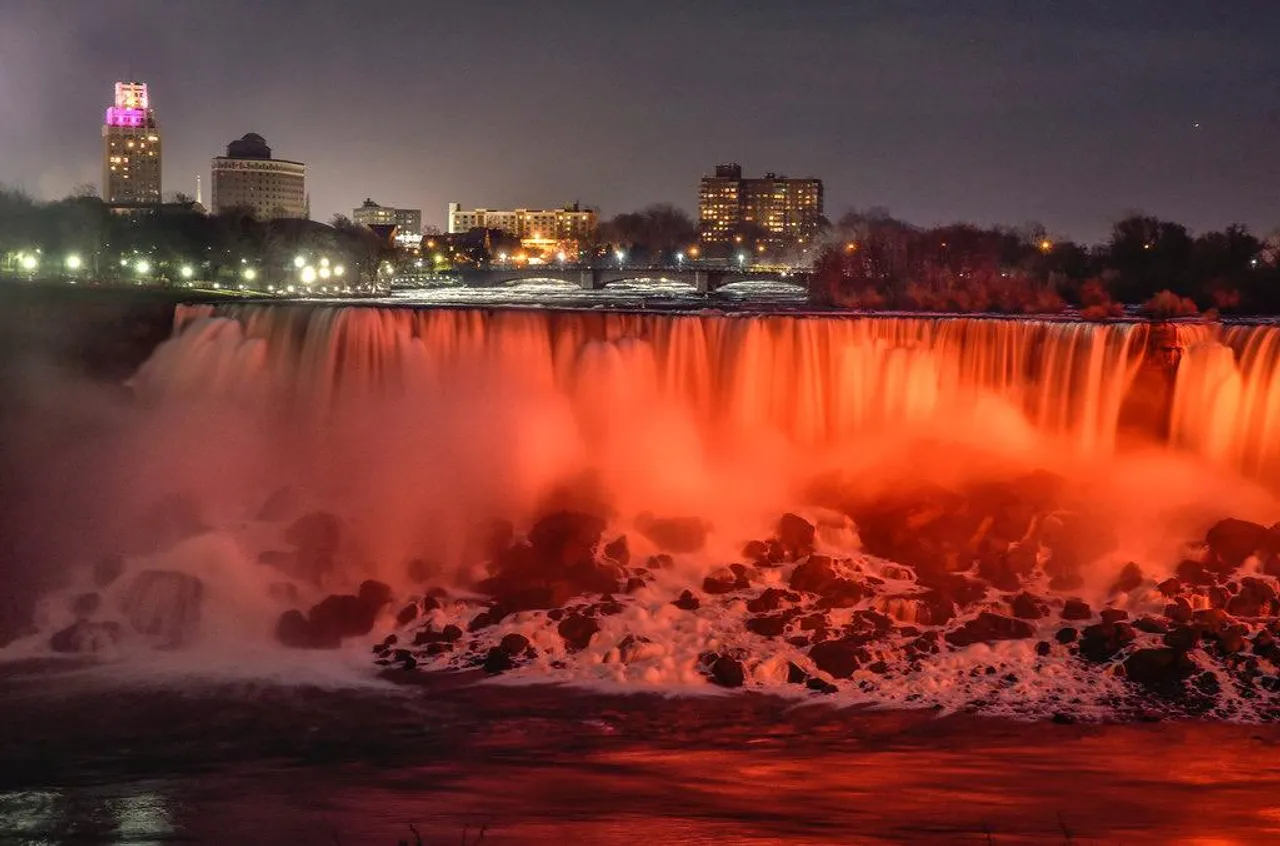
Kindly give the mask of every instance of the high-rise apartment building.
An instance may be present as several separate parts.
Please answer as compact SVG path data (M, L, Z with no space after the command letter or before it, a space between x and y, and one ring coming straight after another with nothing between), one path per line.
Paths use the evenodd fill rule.
M309 217L305 180L306 167L303 163L272 158L272 151L263 137L254 132L228 144L226 155L212 159L212 210L218 214L239 210L246 211L259 220Z
M409 247L415 247L420 244L422 236L422 213L420 209L405 209L382 206L370 199L366 199L361 206L352 211L352 221L365 226L386 225L394 225L397 229L395 239L398 244Z
M114 92L114 105L107 109L102 129L103 145L103 165L102 198L108 204L132 205L157 204L161 203L161 137L151 106L146 83L116 82Z
M735 163L716 166L714 176L703 177L700 184L699 211L701 239L708 243L727 242L750 225L758 226L770 240L779 243L795 243L815 235L823 216L823 185L821 180L809 178L795 179L770 173L761 178L743 178L741 167Z

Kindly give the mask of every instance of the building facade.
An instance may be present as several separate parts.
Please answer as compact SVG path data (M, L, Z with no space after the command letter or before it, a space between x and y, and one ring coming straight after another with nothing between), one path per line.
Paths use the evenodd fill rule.
M403 209L383 206L367 198L361 206L352 211L352 221L365 226L386 225L394 225L397 229L395 241L402 246L415 247L420 245L422 238L422 213L420 209Z
M212 159L212 209L216 215L243 209L259 220L309 217L305 180L306 167L303 163L272 158L272 151L261 135L250 133L228 145L226 155Z
M699 201L700 234L703 241L709 243L723 243L731 240L744 229L759 227L770 241L780 244L799 243L816 235L823 218L823 185L821 180L811 178L795 179L770 173L761 178L743 178L741 167L735 163L716 166L714 176L703 177L700 184Z
M102 199L109 205L136 205L157 204L161 202L161 186L162 152L160 132L150 102L146 83L116 82L114 92L114 105L107 109L102 129L103 155Z
M483 209L463 210L456 202L448 205L448 233L453 234L465 233L474 229L498 230L517 237L529 247L534 248L569 242L582 242L590 239L598 225L598 211L575 204L558 209L531 209L497 210Z

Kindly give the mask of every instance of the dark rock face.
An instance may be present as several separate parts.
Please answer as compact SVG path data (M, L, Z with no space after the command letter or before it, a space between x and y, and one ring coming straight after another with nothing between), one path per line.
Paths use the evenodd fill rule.
M962 647L981 642L1030 638L1034 636L1034 628L1025 621L984 611L976 618L967 622L961 627L946 634L945 639L953 646Z
M122 634L120 624L113 622L92 622L81 620L69 627L59 631L51 637L50 648L55 652L66 654L87 653L96 653L110 648L119 642Z
M857 645L841 641L825 641L812 646L808 655L818 669L837 679L848 679L858 669L866 652Z
M1236 617L1252 618L1275 615L1277 611L1277 593L1270 583L1255 577L1245 577L1240 580L1239 591L1225 602L1226 611Z
M747 610L752 613L762 613L776 611L786 605L794 604L800 600L800 596L793 592L770 587L766 589L761 595L747 602Z
M711 664L711 676L715 683L723 687L732 688L742 687L745 679L745 674L743 666L739 661L729 656L721 655Z
M1048 606L1044 601L1028 593L1024 592L1014 598L1010 604L1011 611L1014 617L1026 620L1040 619L1048 614Z
M629 565L631 560L631 554L629 548L629 544L626 535L621 535L605 545L603 552L604 556L613 562L624 567Z
M1080 656L1096 663L1102 663L1110 659L1136 638L1136 631L1124 622L1105 622L1099 624L1088 626L1083 630L1079 645Z
M587 648L592 638L599 630L599 623L593 618L574 613L568 615L558 624L557 631L564 640L567 649L572 652L580 651Z
M710 527L700 519L695 517L661 518L646 513L638 516L637 527L640 532L662 550L676 554L689 554L699 552L705 545L706 538Z
M515 666L511 653L499 647L493 647L487 653L482 666L485 672L492 674L498 674L514 668Z
M685 590L672 604L683 610L690 611L697 610L701 605L700 600L689 591Z
M611 561L597 560L595 556L604 527L603 519L592 515L575 512L557 512L538 521L529 533L529 542L504 549L489 565L492 576L479 584L478 589L491 595L511 612L560 607L574 597L585 594L620 592L628 574L622 565Z
M1111 593L1131 592L1140 587L1144 581L1144 576L1139 566L1134 562L1129 562L1124 565L1118 578L1111 588Z
M1124 662L1126 677L1131 681L1149 689L1166 692L1174 692L1180 689L1183 681L1191 676L1196 670L1195 665L1184 652L1168 648L1148 648L1135 650Z
M344 638L364 636L370 633L381 610L391 600L390 588L383 583L370 580L361 584L358 595L331 595L312 607L305 617L297 610L286 611L277 622L276 637L283 645L294 648L322 649L337 648Z
M855 605L868 595L865 587L862 583L846 577L842 575L831 558L819 555L810 555L807 560L796 566L789 579L789 586L794 590L817 594L822 598L821 603L826 607L850 607Z
M522 654L530 645L529 639L523 635L516 633L512 633L503 637L500 643L500 648L508 654L512 656L516 656Z
M1088 604L1077 598L1070 598L1065 603L1061 614L1062 619L1076 621L1089 619L1094 615Z
M747 619L745 626L750 631L765 637L778 637L784 633L788 620L785 615L770 615Z
M816 528L811 523L792 513L786 513L781 517L777 529L777 538L787 556L794 560L813 553L815 545Z
M1208 566L1220 575L1236 571L1252 554L1264 559L1272 559L1280 549L1280 537L1269 529L1257 523L1231 518L1219 522L1209 529L1205 541L1210 551Z
M704 592L713 595L721 595L749 587L749 582L728 568L723 568L704 578L702 588Z
M156 638L160 645L170 648L183 646L193 638L198 628L204 596L204 585L198 578L184 573L160 570L143 570L127 587L122 600L122 609L133 629L141 634Z

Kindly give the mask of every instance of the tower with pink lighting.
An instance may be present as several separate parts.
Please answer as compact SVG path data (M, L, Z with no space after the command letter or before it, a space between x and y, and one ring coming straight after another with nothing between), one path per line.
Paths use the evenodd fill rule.
M114 104L107 108L102 131L104 145L102 199L109 204L145 204L161 202L161 138L146 84L138 82L116 82L114 93Z

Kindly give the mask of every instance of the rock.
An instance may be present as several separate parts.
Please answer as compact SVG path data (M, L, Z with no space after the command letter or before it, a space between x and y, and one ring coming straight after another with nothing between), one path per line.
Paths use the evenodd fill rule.
M110 586L124 573L125 561L119 556L109 556L100 559L95 563L92 576L95 586L101 589Z
M285 520L300 508L300 499L296 490L289 486L282 486L271 493L259 509L256 515L257 520L267 522L279 522Z
M645 567L649 570L668 570L674 568L674 560L669 554L663 553L659 553L648 558Z
M758 614L780 610L784 603L793 604L800 601L800 596L790 591L785 591L775 588L767 588L761 595L747 602L747 611Z
M1183 583L1202 586L1213 585L1216 581L1216 577L1213 571L1207 567L1204 563L1190 559L1184 559L1177 566L1176 570L1177 578Z
M867 596L868 592L863 584L842 575L831 558L819 555L810 555L807 560L796 566L790 576L788 584L794 590L818 594L824 607L850 607L855 605Z
M1277 593L1273 586L1268 582L1256 577L1246 576L1241 579L1239 592L1229 598L1226 604L1226 611L1234 616L1252 618L1276 615Z
M974 619L967 622L958 629L948 632L944 638L953 646L962 647L981 642L1029 638L1034 636L1034 628L1026 621L989 612L983 611Z
M517 633L510 633L503 637L499 645L501 649L511 656L516 656L522 654L530 645L529 639L524 635Z
M1079 632L1074 628L1070 627L1064 627L1055 634L1055 640L1059 643L1064 645L1073 643L1077 641Z
M1101 620L1105 623L1114 623L1127 620L1129 616L1127 611L1120 609L1108 608L1102 610L1100 613Z
M449 624L444 627L441 632L441 638L447 642L455 642L461 639L463 635L461 628L453 624Z
M1132 682L1154 690L1171 691L1181 687L1182 682L1196 671L1195 665L1184 652L1166 648L1145 648L1134 651L1124 662L1126 677Z
M1169 629L1168 624L1163 620L1149 616L1144 616L1136 619L1133 623L1134 628L1139 631L1155 634L1165 634Z
M679 597L671 603L678 608L688 611L692 611L697 610L700 606L700 601L688 590L684 590Z
M809 656L817 668L834 678L847 679L859 668L861 662L866 656L865 650L856 645L841 641L826 641L815 644L809 651Z
M498 674L514 668L515 665L511 654L500 647L493 647L488 652L483 662L483 668L485 672L492 674Z
M814 551L816 531L815 526L794 513L785 513L780 519L777 529L777 539L781 544L785 553L793 560L809 555Z
M747 620L745 626L749 631L765 637L778 637L784 633L789 619L783 615L767 615L769 616L754 617Z
M1125 623L1109 623L1105 622L1085 627L1082 633L1079 644L1080 656L1096 663L1103 663L1111 658L1136 638L1136 633L1132 627Z
M630 564L631 556L628 541L626 535L621 535L605 545L603 552L604 556L617 564L625 567Z
M84 619L90 617L98 610L101 605L101 597L96 591L77 595L71 603L71 609L78 619Z
M1263 559L1273 559L1280 548L1280 536L1260 524L1229 518L1216 523L1206 534L1205 542L1211 552L1207 564L1216 572L1222 574L1230 573L1242 566L1248 557L1256 555Z
M1052 645L1046 641L1038 641L1035 647L1036 654L1042 657L1050 655L1052 651Z
M1051 576L1049 583L1050 589L1055 591L1062 592L1079 589L1084 583L1083 577L1077 572L1068 572L1066 573L1058 573Z
M1118 578L1111 588L1110 593L1129 593L1141 587L1144 581L1144 576L1138 564L1134 562L1129 562L1124 565Z
M576 613L571 613L558 623L557 631L564 640L567 648L570 652L579 651L587 648L591 639L599 630L599 624L594 618L586 617Z
M417 619L420 612L418 604L415 601L405 606L396 616L396 624L397 628L403 628Z
M1047 615L1048 607L1044 601L1024 591L1014 598L1009 605L1013 616L1020 619L1030 620L1039 619Z
M377 580L364 580L358 588L358 595L361 601L376 611L380 610L384 606L390 603L393 595L390 586Z
M110 621L102 622L91 622L82 620L53 634L50 640L50 648L55 652L66 654L95 653L111 648L120 641L122 630L118 623Z
M824 694L833 694L838 692L838 686L816 677L811 677L805 682L805 686L809 689Z
M1165 596L1171 598L1175 597L1182 592L1183 588L1181 581L1176 578L1170 578L1161 582L1157 585L1157 589Z
M792 684L803 684L809 679L808 674L803 671L799 666L794 663L789 661L787 665L788 672L787 683Z
M923 625L943 625L954 619L956 612L956 605L947 594L935 589L917 596L918 603L917 622Z
M1069 598L1065 603L1061 613L1062 619L1076 621L1089 619L1093 616L1093 612L1087 603L1077 598Z
M770 559L769 550L769 546L764 541L756 540L752 540L745 545L742 551L742 557L760 566L776 563Z
M645 587L647 583L642 577L634 576L629 578L623 588L623 592L627 594L631 594Z
M529 532L528 539L534 553L549 575L566 572L576 567L583 566L593 569L595 551L605 527L604 519L591 514L568 511L561 511L547 516L538 521Z
M640 533L664 551L677 554L692 554L702 550L710 527L700 519L695 517L660 518L646 512L637 517L636 526Z
M340 639L335 633L316 630L306 616L297 609L284 612L278 619L275 630L275 638L284 646L297 649L320 649L337 648L340 644Z
M371 632L376 619L377 609L356 596L350 595L330 595L312 607L308 613L307 618L315 639L320 643L329 644L344 638L367 635Z
M745 674L743 666L739 661L729 656L721 655L711 664L711 676L715 683L723 687L732 688L742 687L745 679Z
M721 568L703 579L702 588L704 592L713 595L721 595L749 587L749 583L737 574L727 568Z
M121 607L132 628L139 633L155 638L163 647L172 648L183 646L192 640L198 630L204 596L204 585L198 578L181 572L149 569L139 573L127 587L121 601Z
M1019 590L1024 581L1031 575L1037 563L1037 553L1028 546L1020 544L1006 550L995 549L986 551L979 559L978 575L999 590L1011 592Z
M1176 623L1184 624L1190 621L1192 617L1192 610L1190 605L1185 598L1179 598L1173 602L1166 605L1164 611L1164 615L1172 621Z
M1162 642L1169 648L1182 652L1190 651L1198 645L1201 633L1199 629L1186 625L1179 625L1171 629L1163 635Z

